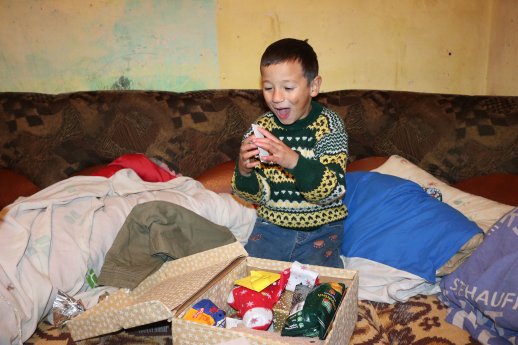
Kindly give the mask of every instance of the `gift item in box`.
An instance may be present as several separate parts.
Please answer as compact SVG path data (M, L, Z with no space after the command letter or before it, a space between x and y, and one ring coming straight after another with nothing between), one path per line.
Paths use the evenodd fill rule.
M227 301L230 307L237 310L237 314L242 320L246 327L261 330L268 330L273 322L273 306L280 298L282 293L285 289L289 276L289 270L287 269L280 274L268 272L261 272L260 276L269 276L272 277L255 286L249 284L245 284L254 289L239 285L234 286L229 294ZM234 284L241 284L251 276L257 276L258 271L251 271L252 275L235 281Z
M295 288L295 290L293 294L291 307L290 310L290 314L293 314L302 309L303 306L307 296L312 289L312 287L306 286L308 285L298 284Z
M274 331L280 333L286 319L289 315L292 303L292 300L294 292L287 290L285 290L281 296L280 300L274 305L273 310L273 323Z
M222 327L226 327L226 316L225 312L218 307L208 299L203 299L198 302L184 315L184 319L196 322L202 323L213 326Z
M316 286L310 291L305 300L302 309L290 314L282 328L281 335L290 336L295 336L318 337L322 340L326 338L327 332L337 310L338 309L343 297L346 293L346 286L342 283L332 282L330 283L324 283Z

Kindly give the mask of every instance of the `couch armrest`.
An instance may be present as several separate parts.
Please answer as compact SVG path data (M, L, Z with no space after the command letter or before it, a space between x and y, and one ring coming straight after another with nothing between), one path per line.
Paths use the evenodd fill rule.
M233 173L235 166L235 161L227 161L207 170L195 179L200 182L208 189L213 191L217 193L231 193L231 181Z
M372 157L368 157L356 160L347 164L347 171L369 171L377 168L387 161L389 157L381 156L370 156Z
M518 175L500 173L487 175L478 176L461 181L452 186L463 191L502 203L513 206L518 206Z
M0 168L0 209L1 209L15 201L18 197L23 196L29 196L41 190L33 183L27 178L9 169L4 168Z

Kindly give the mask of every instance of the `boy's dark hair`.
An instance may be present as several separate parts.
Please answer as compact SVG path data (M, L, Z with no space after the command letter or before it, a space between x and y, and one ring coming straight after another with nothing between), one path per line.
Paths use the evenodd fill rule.
M309 84L318 74L318 69L319 69L317 56L312 47L307 42L307 40L301 40L290 38L283 38L269 45L264 52L261 58L260 65L265 67L287 61L297 61L301 64L305 78L306 78Z

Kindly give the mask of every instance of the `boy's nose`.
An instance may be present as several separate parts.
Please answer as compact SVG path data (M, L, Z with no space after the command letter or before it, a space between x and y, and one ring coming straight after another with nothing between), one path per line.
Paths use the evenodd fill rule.
M273 102L278 103L282 102L284 99L284 95L281 90L275 90L273 93L272 100Z

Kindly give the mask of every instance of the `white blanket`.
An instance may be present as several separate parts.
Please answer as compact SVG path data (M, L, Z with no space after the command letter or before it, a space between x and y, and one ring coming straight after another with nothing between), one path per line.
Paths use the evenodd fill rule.
M228 227L240 242L245 243L255 223L255 210L241 205L228 194L217 194L205 189L202 184L189 177L179 177L167 182L152 183L143 181L131 170L124 168L109 178L94 176L77 176L57 183L27 198L21 198L0 212L0 344L20 344L32 335L41 319L49 312L58 289L72 296L96 296L86 282L85 276L90 268L99 275L105 255L133 206L147 201L162 200L178 204L220 225Z

